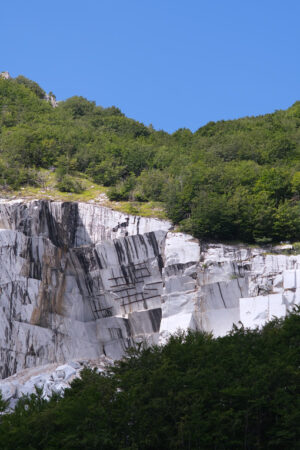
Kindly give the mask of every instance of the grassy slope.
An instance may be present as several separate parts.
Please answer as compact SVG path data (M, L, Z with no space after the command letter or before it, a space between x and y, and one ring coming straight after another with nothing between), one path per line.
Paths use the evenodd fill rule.
M82 184L84 190L80 193L72 193L59 191L56 186L57 183L54 172L46 169L40 169L38 178L42 179L42 186L35 186L27 185L15 190L8 191L0 188L0 197L9 199L22 198L27 200L40 199L44 199L57 201L90 202L114 209L114 210L123 212L127 214L138 215L146 217L155 217L163 220L167 218L163 203L151 201L147 202L118 201L110 201L107 196L108 188L98 184L83 174L78 173L74 178Z

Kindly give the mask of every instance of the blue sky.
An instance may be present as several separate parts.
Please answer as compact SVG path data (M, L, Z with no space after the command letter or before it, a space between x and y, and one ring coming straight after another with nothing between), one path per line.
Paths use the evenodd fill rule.
M194 131L207 122L261 114L286 108L299 99L300 73L300 33L299 28L300 0L204 0L50 0L10 0L1 3L0 22L1 37L0 44L0 70L8 70L13 77L21 74L36 81L47 91L53 91L60 100L76 95L81 95L103 106L117 105L125 114L146 124L152 123L155 128L172 132L181 127L187 127Z

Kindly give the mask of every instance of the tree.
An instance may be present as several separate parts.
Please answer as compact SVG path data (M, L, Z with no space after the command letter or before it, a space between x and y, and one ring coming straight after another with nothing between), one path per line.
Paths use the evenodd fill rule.
M276 206L283 200L290 197L291 193L291 175L290 171L277 167L273 167L269 169L264 169L260 177L257 181L255 187L256 192L265 192L270 198L275 200Z
M293 240L300 241L300 223L299 219L300 211L300 201L295 203L290 201L286 201L281 203L274 214L274 238L279 241L282 240Z
M27 78L22 75L19 75L19 76L15 78L15 82L19 84L21 84L30 89L38 98L43 99L45 98L46 94L44 90L35 82Z
M68 99L60 104L60 107L71 114L72 118L75 119L79 118L83 116L88 115L94 112L95 108L95 102L88 101L88 100L83 97L79 96L73 96Z

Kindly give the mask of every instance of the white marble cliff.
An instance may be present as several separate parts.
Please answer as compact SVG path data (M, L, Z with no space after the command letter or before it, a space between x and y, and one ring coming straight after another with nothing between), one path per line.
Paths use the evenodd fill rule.
M242 323L247 327L259 327L274 316L282 317L300 301L300 255L267 254L263 249L217 244L201 244L191 236L173 232L170 222L155 219L129 216L95 204L42 201L0 201L0 304L1 312L0 333L0 378L6 378L27 368L53 364L58 366L71 361L100 359L106 357L113 359L120 358L126 349L135 343L143 341L150 345L164 342L166 338L180 328L184 330L188 328L209 331L218 336L224 335L236 324Z

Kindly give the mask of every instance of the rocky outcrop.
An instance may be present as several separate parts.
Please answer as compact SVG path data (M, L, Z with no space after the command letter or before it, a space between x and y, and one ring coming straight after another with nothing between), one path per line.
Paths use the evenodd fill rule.
M11 77L8 71L3 71L1 72L0 73L0 78L8 80L12 78Z
M53 202L40 200L28 202L19 201L0 201L0 305L2 317L0 325L0 377L6 378L23 369L50 364L60 365L72 360L98 360L104 355L113 359L120 358L128 347L142 341L149 345L162 342L179 328L184 329L190 328L211 331L216 335L223 335L240 322L249 327L259 326L274 316L282 316L300 301L300 255L267 254L264 250L238 246L202 244L190 236L172 231L168 221L126 215L95 204Z
M45 94L45 100L50 103L53 108L56 108L57 107L59 102L57 101L55 96L53 94L49 93L50 94Z

